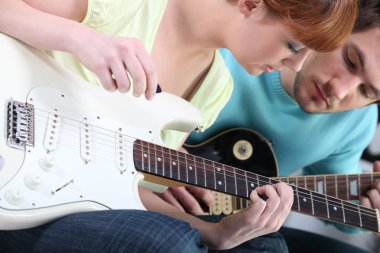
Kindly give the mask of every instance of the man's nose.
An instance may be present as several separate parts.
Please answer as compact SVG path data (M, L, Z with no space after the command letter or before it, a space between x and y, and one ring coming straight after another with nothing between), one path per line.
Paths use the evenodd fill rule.
M330 87L329 88L330 90L326 92L328 96L336 97L337 98L341 100L343 99L350 94L352 94L358 90L358 86L360 85L361 81L358 77L351 75L346 75L346 76L339 78L335 78L335 80L331 80L329 85Z

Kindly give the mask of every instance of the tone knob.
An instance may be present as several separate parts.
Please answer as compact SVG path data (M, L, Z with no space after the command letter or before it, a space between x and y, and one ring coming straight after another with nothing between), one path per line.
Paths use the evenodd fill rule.
M29 175L24 178L24 182L27 187L32 190L37 190L41 184L41 180L40 176L34 175Z
M43 170L47 172L51 172L53 168L55 165L55 157L52 155L47 155L47 156L39 160L39 165Z
M10 189L5 192L5 198L7 202L13 205L17 205L21 203L22 199L22 194L20 190L18 189Z

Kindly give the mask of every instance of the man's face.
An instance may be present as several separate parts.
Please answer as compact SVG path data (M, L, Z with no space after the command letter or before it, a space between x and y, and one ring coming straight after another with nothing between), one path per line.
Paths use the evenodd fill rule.
M293 96L295 99L306 112L315 113L329 113L343 111L362 107L380 100L380 28L374 28L367 31L353 34L349 39L341 48L329 53L312 53L306 60L302 69L297 74L293 89Z

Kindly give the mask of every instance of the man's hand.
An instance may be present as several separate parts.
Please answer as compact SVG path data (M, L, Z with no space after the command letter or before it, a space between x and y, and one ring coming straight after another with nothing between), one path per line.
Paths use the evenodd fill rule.
M361 206L362 205L371 208L376 208L380 210L380 180L376 180L372 185L371 189L367 191L365 196L361 196L360 199ZM380 161L376 161L373 166L373 171L376 172L380 172Z
M208 207L212 204L213 200L213 195L212 197L211 191L198 187L194 186L187 186L183 187L169 187L168 190L162 193L155 193L159 196L164 200L178 209L184 212L187 212L196 215L204 215L205 211L203 207Z

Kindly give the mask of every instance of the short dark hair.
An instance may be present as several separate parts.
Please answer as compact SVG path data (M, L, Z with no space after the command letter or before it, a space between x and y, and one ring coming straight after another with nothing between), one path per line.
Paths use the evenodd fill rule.
M360 32L376 27L380 27L380 0L360 0L359 3L359 11L357 20L353 29L353 32Z

